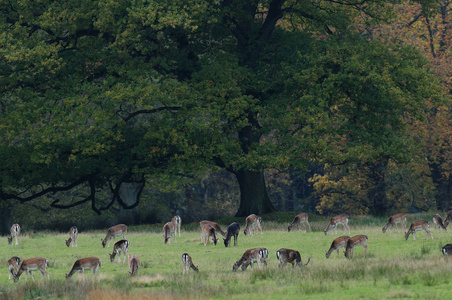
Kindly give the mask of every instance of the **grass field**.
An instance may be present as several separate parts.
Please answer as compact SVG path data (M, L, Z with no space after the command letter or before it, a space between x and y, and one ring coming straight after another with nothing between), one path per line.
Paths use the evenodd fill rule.
M266 219L264 215L264 235L243 236L243 221L239 222L241 229L237 247L225 248L222 242L215 246L211 244L205 247L200 240L200 232L196 224L183 225L181 237L167 245L163 244L161 225L130 227L126 238L130 241L130 254L142 255L142 265L137 277L130 278L127 264L110 263L108 253L113 247L102 248L101 241L106 231L80 232L77 248L67 248L64 241L69 235L50 232L25 233L19 237L19 246L9 246L5 236L0 244L0 265L4 266L0 274L0 297L6 299L162 299L182 298L237 299L291 299L295 297L318 299L355 299L359 298L374 299L411 298L433 299L448 298L452 285L452 259L442 256L441 247L452 242L452 234L448 231L431 229L435 239L426 241L426 232L418 232L414 242L411 236L406 242L402 232L390 231L383 235L381 229L386 220L368 217L353 217L350 221L351 235L364 234L368 236L368 255L364 258L364 248L356 247L354 259L345 259L341 248L339 259L334 252L328 260L324 257L333 239L343 234L341 225L337 234L324 235L323 230L327 222L327 218L315 217L310 221L313 233L287 232L287 224ZM40 279L40 271L34 272L35 282L29 276L27 284L24 273L17 284L8 279L6 261L12 256L18 256L23 259L40 256L49 259L50 281ZM232 272L233 263L240 258L246 249L265 246L270 252L268 267L262 270L248 268L245 272ZM69 272L75 260L86 256L98 256L102 262L100 278L89 272L74 275L71 279L65 281L65 273ZM303 263L311 256L310 265L300 268L287 267L278 270L275 252L282 247L300 251ZM181 254L188 251L201 272L182 276ZM413 221L427 218L431 221L430 215L408 215L407 227ZM231 220L227 219L219 222L225 230Z

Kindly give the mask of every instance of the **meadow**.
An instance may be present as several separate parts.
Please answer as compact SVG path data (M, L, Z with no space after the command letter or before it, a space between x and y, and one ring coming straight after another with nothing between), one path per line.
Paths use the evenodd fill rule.
M433 213L424 215L408 215L407 226L413 221L429 218L434 239L425 240L426 232L418 232L414 241L411 236L406 241L403 232L389 229L384 235L381 230L388 218L354 217L350 219L351 236L362 234L368 235L368 254L364 257L364 247L356 247L353 259L345 259L342 247L339 258L333 253L328 260L324 257L333 239L343 234L342 225L338 229L338 234L324 235L323 230L329 219L316 216L310 218L312 232L302 233L295 231L287 232L287 222L293 218L293 214L278 215L278 218L263 216L263 235L243 236L244 220L231 218L218 221L224 230L232 220L240 222L241 230L236 247L225 248L221 239L217 245L210 244L205 246L201 243L199 226L195 223L182 225L181 237L173 238L170 244L163 244L162 225L129 227L127 237L130 243L130 254L141 255L142 264L136 277L129 276L127 263L111 263L109 257L113 247L102 248L101 239L105 237L106 230L79 232L78 248L67 248L65 244L68 234L56 232L26 232L20 236L18 246L7 244L6 235L0 244L0 264L2 268L0 274L0 298L8 299L199 299L284 299L299 297L314 299L379 299L408 298L437 299L449 296L452 285L452 260L442 255L440 247L452 242L452 234L448 231L434 229L431 220ZM16 284L9 279L6 263L11 256L18 256L23 259L40 256L48 259L50 280L42 279L39 271L34 271L35 283L29 276L26 284L24 273ZM270 252L267 268L260 270L256 266L245 271L232 272L232 267L246 249L265 246ZM77 274L66 281L65 274L69 272L75 260L89 256L98 256L101 260L100 277L87 271L84 276ZM298 250L304 263L311 257L310 263L302 268L289 266L279 269L275 253L280 247ZM182 275L181 255L185 252L189 253L200 271Z

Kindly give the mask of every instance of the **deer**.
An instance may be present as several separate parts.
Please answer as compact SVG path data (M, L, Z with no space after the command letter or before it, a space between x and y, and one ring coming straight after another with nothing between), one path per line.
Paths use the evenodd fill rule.
M254 249L249 249L245 251L240 260L236 261L233 266L233 272L237 271L240 266L242 267L242 271L245 271L249 264L253 269L253 263L257 261L258 267L260 270L261 268L261 263L263 263L267 267L268 251L266 248L252 248Z
M350 235L350 227L348 226L349 216L345 214L342 214L331 218L327 226L324 231L325 235L327 235L330 229L334 227L335 231L335 234L337 234L337 226L338 224L342 224L344 227L344 233L345 235L347 228L349 232Z
M237 239L239 234L240 228L239 224L235 222L232 222L228 227L226 235L226 238L224 238L224 243L225 247L228 247L230 245L230 241L232 236L234 237L234 246L237 246Z
M216 231L214 227L208 224L204 224L200 226L202 231L201 236L201 242L204 242L204 246L206 246L208 242L210 236L212 236L212 238L214 245L216 245L218 240L218 239L216 236Z
M174 235L175 242L177 242L176 240L175 227L174 223L170 222L168 222L163 226L164 236L164 244L171 243L171 237Z
M8 237L8 244L11 245L14 238L15 238L15 245L18 245L18 236L20 235L20 231L21 229L19 224L13 224L10 230L11 237Z
M74 247L74 243L76 248L77 246L78 230L76 226L72 226L69 231L69 234L70 236L68 240L65 240L66 245L68 248L71 244L72 241L72 247Z
M259 228L260 230L262 235L262 229L261 225L262 219L261 217L254 214L250 214L245 220L246 224L244 232L245 235L253 235L256 230L257 232Z
M429 226L429 222L425 220L421 220L423 221L417 221L412 223L408 231L406 232L405 233L405 239L408 240L409 235L412 234L413 234L413 240L415 240L415 235L416 231L424 230L426 232L427 236L427 241L428 239L429 233L432 238L432 240L434 239L432 233L428 230Z
M116 236L122 235L122 238L126 240L127 226L123 224L118 224L108 229L107 232L105 239L101 239L103 247L104 249L108 241L107 249L109 247L112 236L114 240L113 243L115 243L115 240Z
M440 215L439 214L435 214L433 217L433 222L435 225L435 229L438 228L438 229L443 228L441 229L447 230L447 228L444 224Z
M215 228L216 233L218 234L218 233L225 237L226 233L221 228L218 223L213 222L205 220L201 221L200 222L201 229L203 224L207 224Z
M129 255L128 251L130 243L126 240L123 240L119 241L114 244L113 253L108 255L110 256L110 261L113 263L116 256L117 254L118 256L118 263L120 263L121 262L120 257L122 251L123 255L123 258L124 256L123 263L124 263L126 258L126 254L129 259Z
M451 220L452 222L452 209L450 212L449 210L446 214L446 217L444 221L443 220L443 224L447 229L447 227L450 222Z
M94 278L96 271L100 278L100 273L99 269L101 266L101 262L99 258L97 257L86 257L76 260L72 268L69 273L65 274L65 278L68 279L73 276L74 273L78 272L82 273L82 274L84 278L84 270L90 269L93 273L93 278Z
M337 252L337 259L339 256L339 248L344 247L346 247L346 245L348 241L350 238L349 236L343 236L336 238L332 243L329 250L327 251L325 255L327 259L329 258L332 252L336 250Z
M309 264L311 257L309 257L307 263L305 264L302 263L301 257L299 252L295 250L284 248L282 248L277 251L276 252L276 256L278 260L278 267L280 268L286 266L287 263L291 263L294 268L296 265L301 267Z
M181 221L181 217L177 215L173 217L171 221L175 226L175 234L176 236L177 232L179 233L179 237L180 237Z
M394 224L398 233L398 230L397 223L401 223L406 231L406 214L404 213L400 213L389 217L388 221L384 226L382 229L382 232L385 233L390 225L391 225L392 229L394 226Z
M304 232L307 232L307 228L308 226L310 232L312 230L308 221L308 215L305 213L301 213L296 216L295 217L291 224L288 225L288 232L290 232L293 226L296 226L299 232L301 232L301 230L300 228L302 223L305 224L305 228Z
M200 272L199 271L198 267L193 264L192 257L187 253L183 253L185 254L182 254L183 275L184 275L186 271L188 272L190 271L190 267L193 271L198 272Z
M345 249L344 254L346 258L351 258L353 257L354 247L358 246L360 245L364 247L365 251L364 256L366 256L367 252L367 245L368 237L365 235L357 235L348 239Z
M17 273L18 271L21 260L19 257L15 256L13 256L7 261L7 265L9 274L9 279L10 281L11 277L12 274L14 278L14 273Z
M452 244L446 244L446 245L442 247L442 251L443 255L447 255L448 256L452 255Z
M16 273L13 273L14 282L17 282L23 272L26 272L25 283L27 282L28 274L29 272L31 276L33 281L34 281L34 277L33 276L32 271L39 270L41 273L41 279L42 281L44 275L47 275L47 279L49 280L49 273L45 270L48 266L48 260L44 258L40 257L36 257L34 258L26 259L22 261L21 265Z
M129 273L131 276L135 276L138 274L138 270L141 265L141 262L137 255L131 255L128 260L128 265L130 269Z

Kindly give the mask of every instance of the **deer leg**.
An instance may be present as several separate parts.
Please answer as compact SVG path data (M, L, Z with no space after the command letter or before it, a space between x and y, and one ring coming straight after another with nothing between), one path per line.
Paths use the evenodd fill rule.
M367 254L367 247L368 249L367 245L362 246L365 248L365 257Z

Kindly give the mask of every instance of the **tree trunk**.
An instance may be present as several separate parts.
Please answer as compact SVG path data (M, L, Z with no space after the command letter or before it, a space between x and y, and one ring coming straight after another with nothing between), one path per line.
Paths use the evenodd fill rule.
M235 217L246 217L251 214L258 214L258 215L276 211L268 195L263 171L255 171L242 170L234 172L236 176L240 189L240 205Z
M375 215L386 215L389 208L389 201L387 195L387 189L386 178L387 170L386 168L387 164L387 160L378 162L371 167L371 179L374 183L374 187L369 191L369 197L373 203L372 213Z

